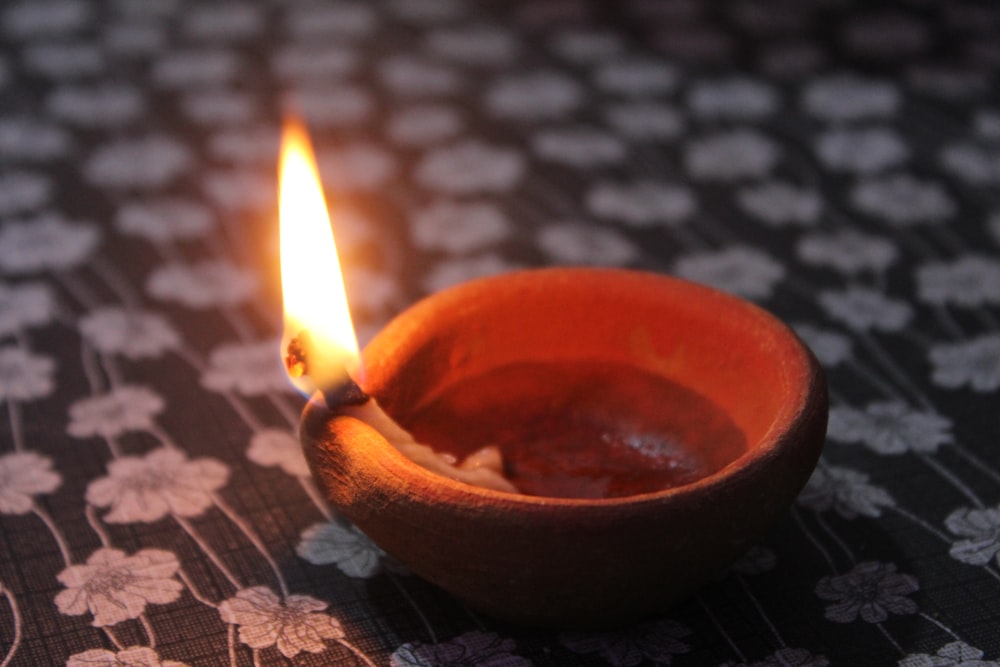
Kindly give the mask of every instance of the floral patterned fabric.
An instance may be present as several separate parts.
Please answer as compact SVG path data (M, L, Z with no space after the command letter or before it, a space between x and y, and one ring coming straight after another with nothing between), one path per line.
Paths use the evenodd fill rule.
M1000 666L1000 96L1000 6L976 1L546 0L330 0L8 0L0 9L0 666L169 667L277 665L518 666L543 665L823 667L827 665ZM314 135L361 338L366 340L395 313L423 295L478 275L551 264L623 266L683 276L752 299L792 324L828 370L832 400L828 441L820 465L793 507L732 570L665 615L601 632L529 630L493 622L410 574L327 506L310 477L295 436L301 404L279 367L275 203L278 130L284 109L304 115Z

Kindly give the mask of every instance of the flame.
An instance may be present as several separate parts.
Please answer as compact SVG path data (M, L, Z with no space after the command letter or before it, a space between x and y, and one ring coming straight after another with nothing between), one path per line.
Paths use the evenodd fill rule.
M352 375L357 379L362 370L359 349L349 310L343 277L313 149L305 127L299 120L286 121L282 139L279 172L280 263L284 309L284 331L281 346L281 355L293 384L305 394L336 388Z

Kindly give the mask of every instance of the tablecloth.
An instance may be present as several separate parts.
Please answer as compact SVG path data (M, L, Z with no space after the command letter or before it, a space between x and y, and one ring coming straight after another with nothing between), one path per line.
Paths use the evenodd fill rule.
M279 2L167 0L12 0L0 11L0 665L138 666L277 665L525 665L1000 666L1000 309L1000 6L990 2L915 0L884 2L749 0ZM521 267L567 264L625 266L693 279L753 300L794 326L827 370L832 399L829 432L821 463L797 501L744 559L668 614L605 632L531 630L494 622L407 572L328 508L311 479L294 436L303 399L292 391L278 363L279 307L275 224L276 150L281 119L292 110L304 116L315 138L361 337L366 340L406 304L456 282Z

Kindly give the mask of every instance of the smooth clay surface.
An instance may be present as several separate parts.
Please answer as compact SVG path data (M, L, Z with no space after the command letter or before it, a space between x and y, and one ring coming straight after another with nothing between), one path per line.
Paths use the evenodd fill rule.
M708 288L655 274L602 269L544 269L473 281L432 296L402 313L365 349L366 389L405 427L457 385L520 364L536 366L575 364L628 368L663 378L709 400L742 434L746 451L726 465L694 481L663 490L616 498L582 499L510 494L473 487L432 474L409 461L368 425L311 403L303 414L301 436L314 476L334 506L405 566L477 609L513 622L554 627L608 627L671 607L742 555L795 497L817 462L828 420L826 385L817 361L787 327L760 308ZM547 373L542 380L550 394L578 390L573 374Z

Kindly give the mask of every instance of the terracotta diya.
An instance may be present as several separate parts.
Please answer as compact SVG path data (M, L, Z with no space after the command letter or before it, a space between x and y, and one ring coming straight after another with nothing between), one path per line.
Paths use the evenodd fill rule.
M429 471L404 456L372 425L312 400L302 415L301 439L315 478L331 503L391 556L471 607L508 621L541 626L592 627L619 624L675 605L747 551L803 487L819 456L827 421L827 392L822 372L811 353L785 325L760 308L710 288L655 274L602 269L543 269L478 280L433 295L397 316L364 350L365 389L395 421L425 443L461 458L491 443L503 455L503 471L520 493L479 488Z

